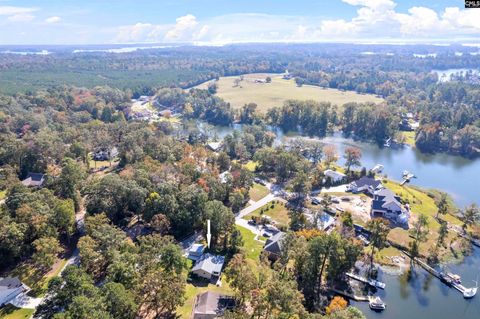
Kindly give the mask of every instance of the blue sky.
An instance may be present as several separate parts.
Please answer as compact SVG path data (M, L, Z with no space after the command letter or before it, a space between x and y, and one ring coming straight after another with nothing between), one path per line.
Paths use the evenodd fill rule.
M463 0L307 0L115 0L0 0L0 44L90 44L113 43L182 43L186 42L220 44L236 42L437 42L480 42L480 9L465 9Z

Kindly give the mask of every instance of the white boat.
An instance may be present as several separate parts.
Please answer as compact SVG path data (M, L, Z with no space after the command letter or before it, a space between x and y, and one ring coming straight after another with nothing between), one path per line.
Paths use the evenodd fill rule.
M464 298L468 299L472 298L476 295L478 288L476 287L472 288L469 288L464 290L463 295Z
M369 306L372 310L381 311L386 309L386 305L382 300L381 298L377 296L378 297L369 297Z
M381 173L383 171L384 167L384 166L380 164L376 164L371 170L373 173L378 174L376 173Z

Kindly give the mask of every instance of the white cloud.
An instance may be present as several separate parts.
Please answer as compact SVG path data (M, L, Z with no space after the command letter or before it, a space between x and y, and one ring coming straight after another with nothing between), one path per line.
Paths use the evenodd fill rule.
M198 24L196 17L190 14L176 18L176 22L175 26L166 33L165 38L167 40L180 40L191 35L189 32L193 31Z
M5 6L0 6L0 16L5 16L7 19L7 21L14 22L26 22L31 21L36 17L31 13L33 13L39 10L38 9L29 7L25 7Z
M46 23L53 24L59 23L61 20L61 18L57 16L54 16L50 17L46 19L45 20Z
M428 42L442 40L470 39L477 42L480 38L480 10L466 10L455 7L449 7L441 11L436 11L430 8L418 6L412 7L405 12L400 12L396 10L397 4L392 0L340 0L345 3L357 7L356 15L350 19L332 19L316 17L245 13L229 14L200 20L191 14L178 17L174 23L166 24L138 23L134 25L123 26L116 29L117 35L114 42L188 42L218 44L237 42L316 42L355 41L359 42L372 41L389 42L424 41Z

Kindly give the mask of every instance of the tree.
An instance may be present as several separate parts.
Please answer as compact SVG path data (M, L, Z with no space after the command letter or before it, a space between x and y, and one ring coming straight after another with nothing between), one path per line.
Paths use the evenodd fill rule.
M465 208L463 212L463 224L462 229L463 227L464 232L466 232L467 227L477 222L480 218L480 212L476 204L471 204L471 205Z
M63 198L72 199L75 204L75 209L77 212L80 206L78 193L77 195L79 184L80 186L86 176L84 168L74 160L66 157L63 163L62 171L60 175L56 181L56 186L58 195Z
M235 254L230 261L227 268L226 267L225 273L230 285L235 292L240 305L243 305L244 303L249 297L251 293L258 285L257 278L253 272L252 273L252 268L248 265L244 255L242 254Z
M411 261L412 265L415 258L419 256L419 243L426 241L429 230L428 223L428 219L425 214L420 214L417 221L413 225L412 229L410 231L411 236L415 239L409 243Z
M296 193L302 198L311 191L311 184L309 178L307 174L303 172L298 172L292 182L292 190Z
M156 214L151 218L150 225L155 231L162 235L163 235L167 234L170 228L170 222L167 217L163 214Z
M231 253L234 254L238 253L241 247L244 245L244 241L241 233L238 229L234 228L229 238L229 248Z
M54 208L54 222L60 234L64 235L67 239L69 241L75 230L75 214L73 201L69 199L70 200L59 200Z
M328 168L329 167L330 167L332 163L336 162L338 159L338 155L337 150L335 145L327 145L323 147L324 160L326 164Z
M231 210L225 206L222 202L216 200L207 202L205 209L205 215L204 220L210 219L211 223L211 232L212 238L211 243L214 248L218 242L219 238L225 238L232 228L235 222L235 218ZM206 230L206 227L203 228Z
M439 200L438 199L437 205L438 209L436 215L436 219L438 219L438 216L447 214L449 207L447 200L447 194L443 193L442 193Z
M343 298L340 296L336 296L331 300L330 304L326 307L326 311L327 315L329 315L337 311L339 311L345 309L348 305L347 301Z
M143 276L139 289L140 302L141 302L140 308L147 314L152 315L153 318L165 318L171 316L178 306L183 305L185 298L185 280L182 276L172 272L166 272L159 269L152 269Z
M368 221L366 228L371 232L370 239L371 246L370 263L370 271L373 267L375 249L380 250L386 246L387 242L387 237L390 230L389 223L388 221L382 218L375 218Z
M59 241L53 237L45 237L37 239L33 243L35 251L32 258L39 268L43 270L49 269L52 266L56 259L58 254L62 251Z
M135 297L133 293L125 288L121 283L109 282L102 287L102 293L105 298L106 306L107 310L109 311L113 318L124 319L134 319L138 310L138 306L135 301Z
M355 147L347 147L345 150L344 158L345 160L346 172L349 173L352 166L360 166L361 164L360 160L362 155L360 149Z
M441 221L440 223L440 227L438 232L437 247L439 246L443 246L444 244L445 239L448 234L448 223L445 221Z

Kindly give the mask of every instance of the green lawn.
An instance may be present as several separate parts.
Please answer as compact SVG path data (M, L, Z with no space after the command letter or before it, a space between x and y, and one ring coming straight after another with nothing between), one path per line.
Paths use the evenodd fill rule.
M256 237L255 236L250 230L240 226L236 225L236 228L241 232L244 243L243 247L242 247L245 253L247 259L257 263L259 260L260 255L263 249L263 243L258 241L254 239Z
M280 202L275 203L273 209L272 207L273 201L267 204L247 215L242 218L249 220L253 216L257 216L259 217L264 216L268 216L275 220L279 225L288 226L290 223L290 219L287 208L284 203ZM261 214L262 208L264 212L263 215Z
M243 165L244 168L252 172L254 172L258 163L254 161L251 160L249 161Z
M44 274L38 272L35 266L29 263L24 263L18 266L13 272L8 275L15 276L19 277L21 281L31 288L30 292L28 294L33 297L39 297L43 296L46 292L48 288L48 284L51 279L59 275L59 273L68 260L66 259L59 259L52 267L52 268L48 273Z
M407 131L403 132L402 133L402 134L405 138L405 143L409 145L414 146L415 144L415 132L413 131L405 132Z
M257 201L268 195L269 193L270 192L268 188L260 184L256 183L254 183L250 189L249 194L251 200L256 201Z
M334 89L324 89L316 86L304 85L301 88L296 85L294 80L284 80L279 74L247 74L243 76L244 80L239 83L239 86L235 86L234 82L239 76L223 77L217 82L218 86L217 95L230 103L235 108L240 108L249 103L257 103L259 112L266 112L269 108L282 106L286 100L294 99L303 100L311 100L329 102L340 106L348 102L356 102L363 103L367 102L380 103L384 101L383 99L373 95L365 94L361 94L351 91L342 91ZM268 75L272 78L272 83L255 83L255 79L265 79ZM196 87L204 89L208 88L208 83L204 83Z
M30 318L33 314L35 310L34 309L18 308L11 305L8 305L0 309L0 319L26 319Z

